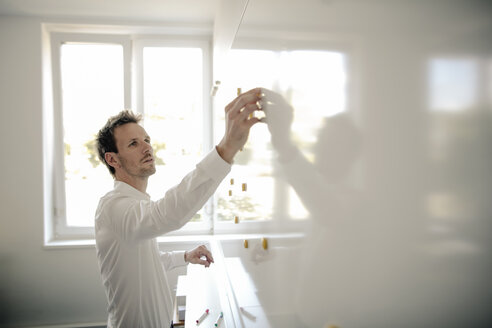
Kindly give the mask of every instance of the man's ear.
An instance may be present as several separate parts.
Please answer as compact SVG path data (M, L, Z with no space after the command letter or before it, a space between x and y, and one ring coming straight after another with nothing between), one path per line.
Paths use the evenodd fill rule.
M112 152L106 152L104 156L106 163L116 169L121 167L118 159L116 153Z

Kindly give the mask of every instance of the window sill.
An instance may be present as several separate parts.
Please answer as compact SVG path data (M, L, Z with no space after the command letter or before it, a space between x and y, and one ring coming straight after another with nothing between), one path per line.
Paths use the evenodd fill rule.
M46 241L44 244L44 248L47 249L61 249L68 248L66 249L81 248L91 248L95 247L95 240L93 239L77 239L73 240L56 240Z
M243 233L227 234L205 235L193 235L171 236L163 236L156 238L159 245L170 243L207 243L213 240L229 240L252 239L266 237L280 236L285 237L300 237L304 235L301 233L291 233L288 232L284 233L267 233L263 234L255 233ZM77 240L54 240L45 242L44 249L65 249L88 248L95 248L95 239L79 239Z

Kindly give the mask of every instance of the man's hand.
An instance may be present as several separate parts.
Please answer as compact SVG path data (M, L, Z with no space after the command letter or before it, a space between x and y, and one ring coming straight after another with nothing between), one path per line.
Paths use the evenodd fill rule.
M201 264L205 266L205 267L209 267L211 263L215 263L214 262L211 252L203 245L201 245L189 251L186 251L184 257L185 261L189 263L196 264Z
M218 154L227 162L231 164L235 155L245 144L249 135L250 128L261 120L253 116L250 118L250 114L256 111L261 110L257 104L257 103L261 98L261 88L255 88L240 95L225 107L226 125L224 137L217 146Z

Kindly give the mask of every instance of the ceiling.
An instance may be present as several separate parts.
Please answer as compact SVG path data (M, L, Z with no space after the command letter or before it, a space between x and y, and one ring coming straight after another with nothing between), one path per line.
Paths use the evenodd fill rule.
M404 25L424 29L430 25L443 24L443 28L451 28L457 24L481 24L492 21L492 1L488 0L250 0L241 26L270 27L287 27L292 30L317 30L339 28L349 30L354 27L360 30L373 27L377 25L387 27ZM213 24L221 0L0 0L0 15L11 15L30 16L68 20L73 19L88 19L100 22L137 22L195 24Z
M190 22L207 23L213 21L217 0L41 0L0 0L0 14L53 17L80 17L85 18L124 19L134 21L153 21L160 20L174 22Z

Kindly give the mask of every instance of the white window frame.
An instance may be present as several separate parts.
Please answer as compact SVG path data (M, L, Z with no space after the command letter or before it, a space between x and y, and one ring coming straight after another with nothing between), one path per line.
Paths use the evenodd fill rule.
M45 39L49 39L45 54L51 59L45 63L52 70L44 72L52 78L45 82L52 84L45 96L52 97L52 103L46 100L45 107L53 107L49 110L45 108L45 120L44 125L46 130L45 145L48 155L45 161L45 176L46 180L45 191L50 193L52 197L46 197L45 204L45 245L56 244L63 241L78 240L94 240L94 227L75 227L67 225L66 210L63 124L63 115L61 87L61 47L64 43L117 44L123 46L124 76L124 108L130 108L139 113L144 114L143 97L143 47L148 46L187 47L201 48L203 52L203 116L204 120L203 143L203 154L207 152L213 147L212 128L212 109L210 96L211 80L211 44L210 37L171 36L165 37L154 35L150 37L141 37L132 35L126 31L122 34L78 33L70 32L46 31ZM191 222L179 230L165 235L213 234L213 199L211 198L204 207L204 218L202 222ZM53 127L52 135L48 136L49 127Z
M131 44L131 40L129 36L122 35L102 34L92 34L72 33L54 32L50 34L50 39L53 91L53 118L54 136L52 145L53 149L53 192L52 227L51 240L82 239L94 239L94 227L69 227L67 224L64 174L65 170L64 157L63 118L61 79L61 46L66 43L70 43L111 44L121 45L123 49L124 81L124 104L125 108L129 108L131 104L131 65L132 59Z

